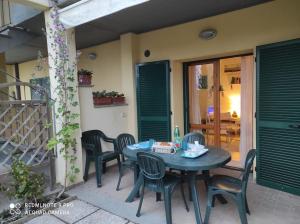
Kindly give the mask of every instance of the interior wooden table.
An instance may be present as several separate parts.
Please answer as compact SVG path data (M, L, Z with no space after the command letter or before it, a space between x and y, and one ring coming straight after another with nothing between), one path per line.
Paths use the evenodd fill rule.
M187 175L190 188L191 186L192 199L194 207L196 222L198 224L202 224L202 220L200 210L198 191L196 185L196 176L199 171L206 171L223 166L231 160L231 155L226 151L222 149L214 147L206 147L209 149L207 153L199 157L193 159L181 157L182 150L178 150L175 154L158 154L164 161L166 166L169 168L184 171ZM131 192L125 202L132 202L138 193L142 183L142 176L140 175ZM123 150L123 154L130 160L137 161L137 152L142 151L150 151L150 149L146 150L133 150L126 148Z

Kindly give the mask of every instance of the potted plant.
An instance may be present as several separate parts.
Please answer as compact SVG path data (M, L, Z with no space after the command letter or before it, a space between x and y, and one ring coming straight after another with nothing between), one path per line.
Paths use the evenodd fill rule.
M113 103L116 104L124 104L125 102L125 97L123 93L119 93L117 92L113 98Z
M78 72L78 79L79 85L91 85L91 83L93 72L90 71L85 69L80 69Z
M104 90L100 92L99 91L95 92L93 92L93 95L94 105L108 105L112 104L112 96L111 92L108 92L107 94L106 90Z

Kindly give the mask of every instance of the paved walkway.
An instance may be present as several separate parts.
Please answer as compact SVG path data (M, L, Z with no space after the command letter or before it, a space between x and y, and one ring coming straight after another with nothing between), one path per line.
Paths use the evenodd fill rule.
M99 208L84 201L77 199L69 202L67 206L63 206L55 210L53 210L52 214L48 214L37 217L25 223L28 224L67 224L97 224L101 223L110 224L135 224L124 218L115 215Z

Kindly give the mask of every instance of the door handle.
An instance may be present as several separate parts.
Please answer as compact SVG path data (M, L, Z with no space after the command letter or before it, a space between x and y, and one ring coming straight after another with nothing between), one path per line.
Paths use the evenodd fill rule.
M292 124L287 127L292 128L293 128L296 129L294 128L300 129L300 124Z

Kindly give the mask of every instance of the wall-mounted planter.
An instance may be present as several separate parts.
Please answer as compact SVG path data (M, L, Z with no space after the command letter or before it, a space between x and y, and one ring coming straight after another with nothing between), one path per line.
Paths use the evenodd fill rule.
M124 104L125 102L125 97L114 97L113 99L113 103L116 104Z
M78 81L79 85L91 85L92 76L90 75L83 75L79 74L78 77Z
M94 102L94 105L109 105L113 103L112 98L110 97L95 97L93 98Z
M93 72L85 69L79 69L77 75L78 73L78 81L79 85L91 85L91 83Z

